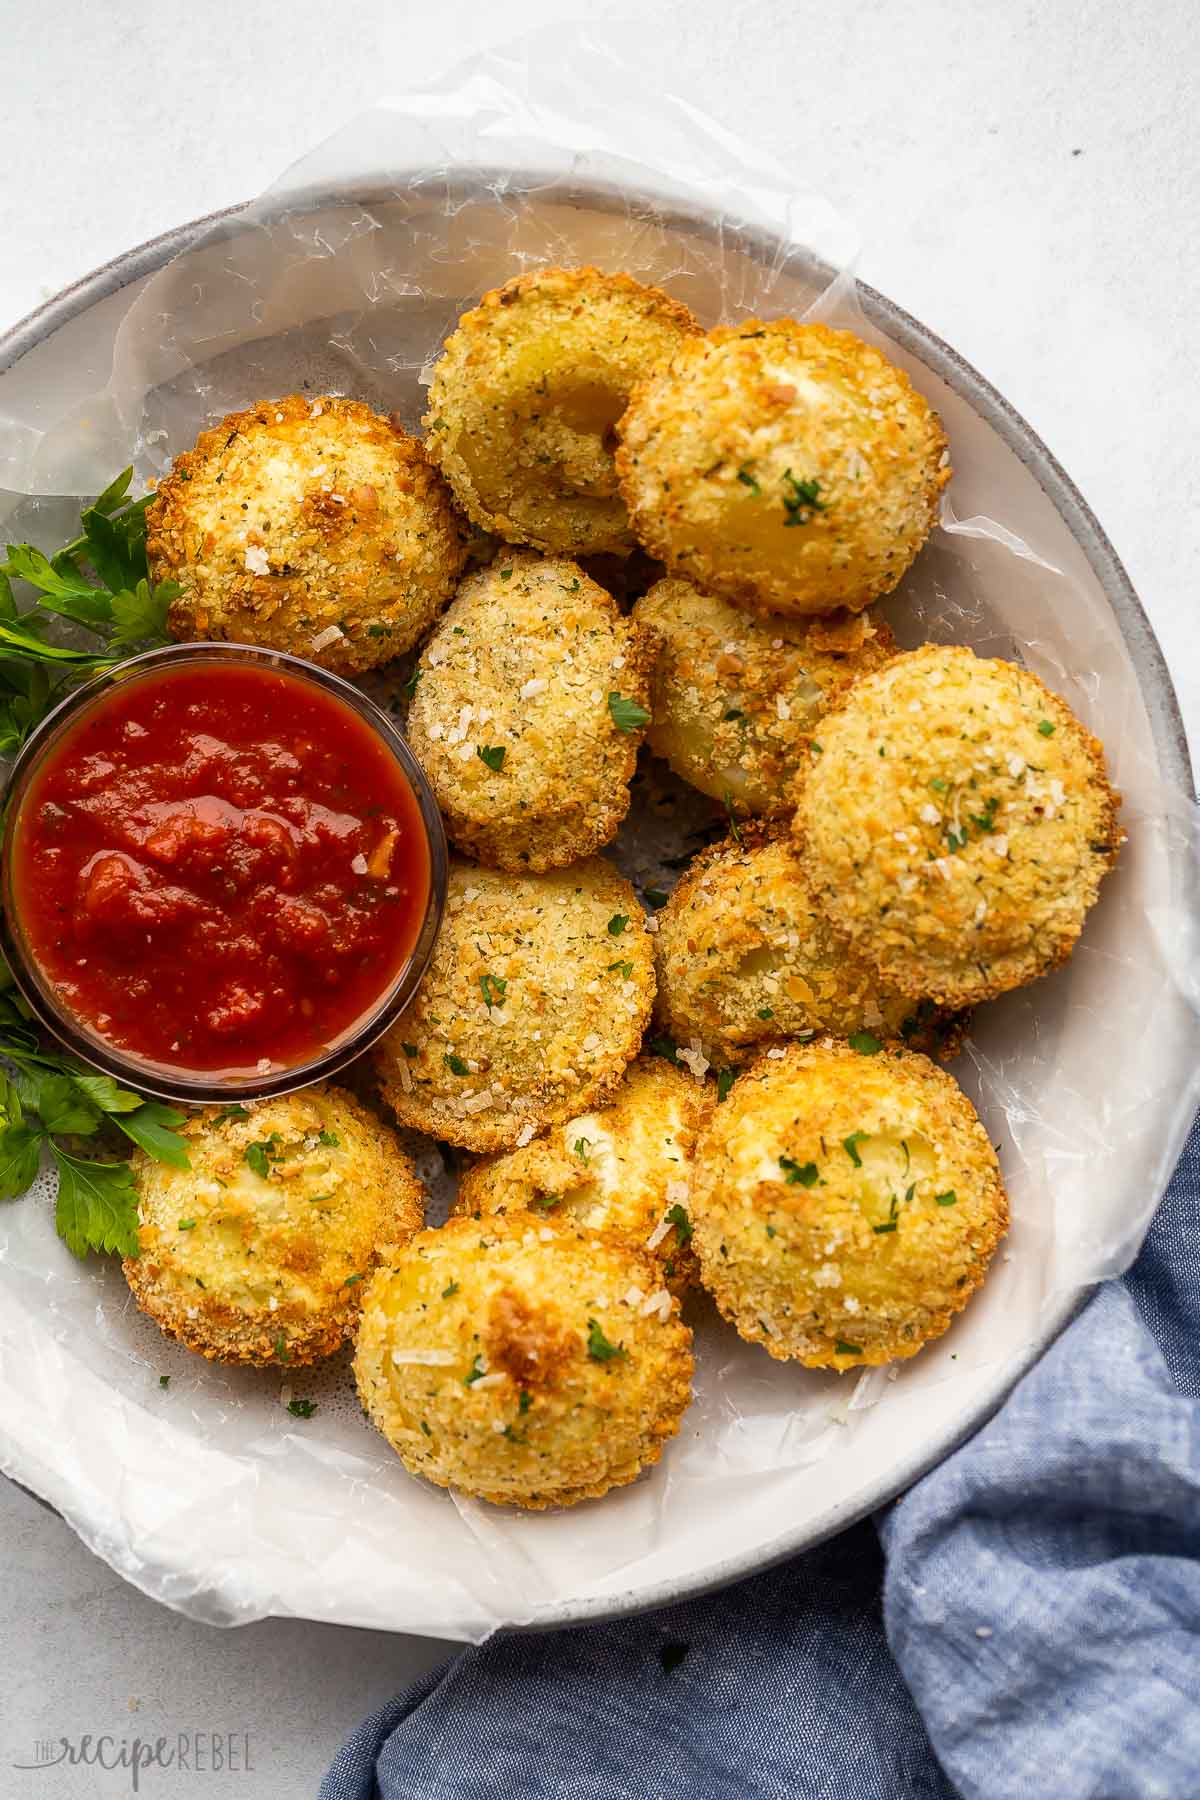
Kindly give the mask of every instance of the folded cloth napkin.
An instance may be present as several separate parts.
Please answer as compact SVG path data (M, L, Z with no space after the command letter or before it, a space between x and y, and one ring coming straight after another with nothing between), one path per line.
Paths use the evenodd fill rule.
M1129 1276L1102 1288L987 1426L885 1512L785 1566L718 1594L608 1626L494 1639L453 1659L365 1722L342 1751L320 1789L320 1800L945 1800L1196 1800L1200 1795L1200 1120L1139 1258Z

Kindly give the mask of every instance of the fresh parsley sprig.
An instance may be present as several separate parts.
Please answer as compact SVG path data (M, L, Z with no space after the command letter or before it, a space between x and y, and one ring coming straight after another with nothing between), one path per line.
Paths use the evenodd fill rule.
M134 471L129 467L81 515L81 534L49 557L30 543L8 544L0 567L0 753L13 752L74 681L99 671L135 649L169 641L166 624L169 605L180 590L175 582L151 583L147 558L145 514L153 495L131 502L128 493ZM82 651L46 641L49 614L65 618L104 640L103 648ZM11 585L15 579L34 589L35 604L21 612Z
M184 1169L190 1167L185 1141L175 1129L185 1121L183 1113L120 1087L111 1077L88 1070L69 1056L42 1046L6 964L0 958L0 1051L12 1074L0 1074L0 1201L13 1200L28 1190L37 1174L43 1148L48 1148L60 1177L55 1228L74 1254L82 1258L90 1250L138 1256L137 1203L128 1161L97 1162L76 1154L69 1141L93 1136L108 1122L154 1158Z

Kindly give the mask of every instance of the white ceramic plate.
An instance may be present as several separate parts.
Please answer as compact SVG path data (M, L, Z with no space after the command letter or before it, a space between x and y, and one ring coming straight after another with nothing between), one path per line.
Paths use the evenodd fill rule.
M1108 742L1132 840L1069 968L988 1010L960 1072L999 1141L1014 1203L1014 1231L987 1287L945 1339L898 1373L840 1381L778 1366L704 1322L699 1400L659 1469L632 1489L562 1515L516 1518L455 1501L408 1479L347 1398L344 1367L321 1379L322 1412L303 1428L280 1408L277 1382L203 1366L167 1345L129 1305L119 1270L74 1265L52 1233L45 1194L0 1213L0 1457L7 1472L60 1509L91 1546L145 1591L196 1616L228 1623L274 1613L473 1638L501 1623L542 1625L611 1616L717 1586L817 1542L895 1495L978 1426L1072 1315L1092 1282L1128 1263L1195 1108L1196 1019L1172 972L1195 918L1189 850L1191 776L1174 692L1148 622L1102 529L1034 432L952 350L877 293L859 289L860 315L839 285L819 304L882 342L942 413L953 448L956 528L939 530L890 611L907 642L929 633L1028 660ZM593 261L664 281L711 323L723 311L803 312L826 290L830 272L794 246L628 190L474 170L427 187L418 176L295 197L285 215L231 213L167 234L77 284L0 339L0 468L37 474L38 502L0 493L3 536L69 529L69 506L52 496L95 491L86 471L116 472L136 440L147 473L228 407L300 384L356 392L415 423L422 407L418 371L458 312L525 260Z

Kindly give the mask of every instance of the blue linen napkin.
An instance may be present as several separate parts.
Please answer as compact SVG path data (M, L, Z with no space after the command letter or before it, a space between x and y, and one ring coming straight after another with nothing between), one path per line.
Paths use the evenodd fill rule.
M466 1650L363 1723L322 1782L320 1800L831 1800L1196 1800L1200 1793L1200 1120L1137 1262L1125 1279L1106 1285L975 1437L882 1514L788 1564L721 1593L612 1625L493 1640Z

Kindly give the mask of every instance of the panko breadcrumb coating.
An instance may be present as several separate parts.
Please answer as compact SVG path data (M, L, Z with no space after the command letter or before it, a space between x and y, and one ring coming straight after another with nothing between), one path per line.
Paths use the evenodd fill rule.
M441 1230L424 1232L377 1274L365 1298L354 1368L367 1413L413 1474L490 1502L537 1509L601 1497L659 1459L665 1441L676 1433L691 1394L691 1337L654 1261L617 1240L581 1233L569 1225L519 1215L452 1220Z
M358 400L292 395L230 414L178 457L147 512L147 552L154 581L176 580L182 590L170 608L169 627L178 639L239 641L295 654L349 676L389 661L418 641L448 601L466 560L469 533L418 440Z
M1011 662L978 658L969 648L930 646L902 655L855 686L821 724L808 772L800 786L795 831L815 898L838 932L893 986L953 1006L968 1005L1030 982L1068 958L1122 841L1117 820L1119 798L1108 783L1102 746L1036 676Z
M517 876L456 862L451 866L445 915L429 968L412 1002L372 1052L382 1092L400 1122L472 1151L488 1151L523 1145L545 1128L606 1101L639 1049L654 997L654 970L650 936L633 889L610 865L597 857L550 874Z
M808 765L808 734L831 701L862 674L881 666L895 650L888 625L863 614L797 621L779 617L759 622L723 599L682 580L663 579L635 604L633 619L651 628L661 640L654 671L648 743L683 779L739 815L773 816L794 811L792 787L799 769Z
M424 424L430 454L446 476L461 506L478 525L512 542L560 554L629 553L634 540L618 489L612 454L614 429L636 383L699 327L687 308L661 291L622 275L583 268L539 270L510 280L461 317L434 369Z
M1008 1225L1008 1206L994 1150L968 1099L949 1075L920 1055L899 1049L861 1055L847 1045L826 1041L767 1052L735 1083L724 1104L716 1108L698 1149L693 1189L693 1219L704 1284L740 1335L781 1360L795 1359L810 1367L845 1369L909 1357L943 1331L983 1281L989 1259Z
M540 871L577 861L611 840L629 807L629 784L644 731L654 639L621 615L611 597L571 561L517 550L468 578L424 650L408 723L408 741L430 779L450 837L460 849L495 868Z
M522 1148L477 1161L461 1178L454 1211L463 1216L526 1212L568 1222L586 1232L618 1236L657 1257L665 1283L679 1293L695 1278L688 1207L692 1158L698 1133L713 1105L714 1090L657 1056L636 1060L606 1106L576 1115Z
M752 319L684 342L670 361L639 385L621 422L615 466L638 540L673 572L752 611L799 615L860 608L895 588L926 539L936 517L938 497L950 476L945 437L937 416L898 367L850 332L784 318L766 322Z
M845 948L816 906L805 881L802 861L783 826L768 832L744 826L739 841L729 839L701 853L687 869L661 913L655 944L658 972L658 1012L666 1030L681 1043L699 1040L707 1057L718 1067L742 1064L769 1042L828 1034L845 1037L864 1032L881 1040L902 1039L909 1047L948 1055L956 1048L963 1023L882 984L874 968Z
M319 1085L251 1107L212 1106L190 1115L182 1128L191 1170L175 1168L136 1150L131 1161L138 1199L140 1255L122 1266L140 1309L189 1349L215 1361L263 1366L308 1364L333 1353L354 1333L363 1287L379 1256L411 1238L424 1224L424 1191L394 1134L347 1092Z

